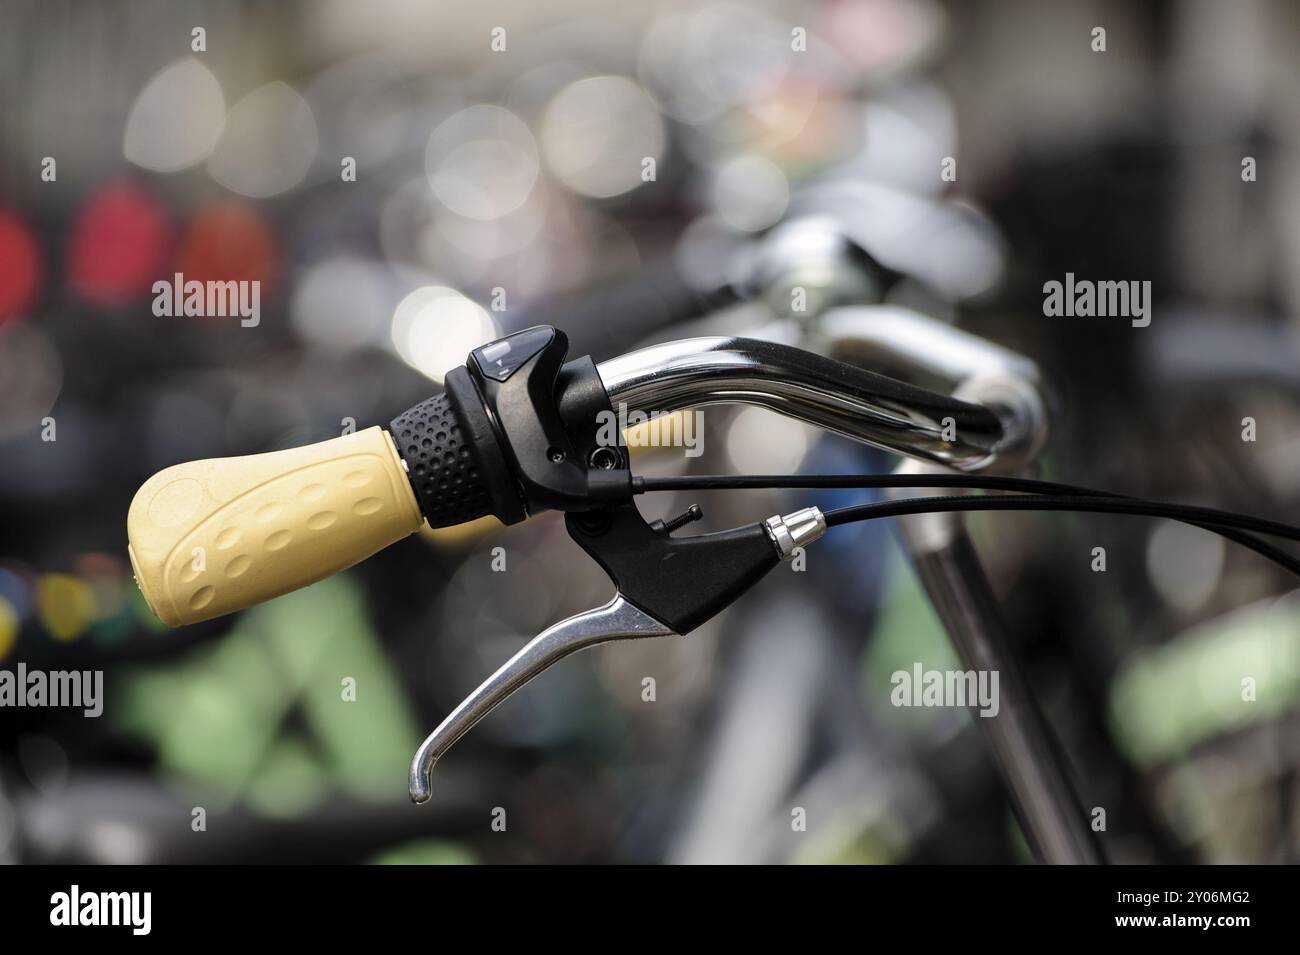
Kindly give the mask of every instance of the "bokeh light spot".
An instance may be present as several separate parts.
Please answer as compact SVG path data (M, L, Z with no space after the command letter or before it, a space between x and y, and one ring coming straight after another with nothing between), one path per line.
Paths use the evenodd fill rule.
M181 239L176 268L183 274L186 281L261 281L263 295L277 277L279 265L278 246L270 226L260 212L250 204L237 200L227 200L210 204L198 212L186 226Z
M53 638L60 641L73 641L81 635L94 617L96 606L95 596L91 588L78 578L70 575L54 573L42 575L37 582L37 615L42 625Z
M16 216L7 212L0 212L0 323L25 315L35 300L43 275L43 264L40 250L29 228Z
M123 150L126 159L140 167L158 172L176 172L200 162L210 154L221 136L225 121L225 102L222 90L215 76L194 57L186 57L170 64L153 77L142 89L133 106L124 131Z
M498 218L515 210L527 200L536 182L539 166L536 143L529 128L509 110L492 105L477 105L456 113L435 128L426 145L426 175L433 194L447 209L466 218L485 221Z
M541 124L541 139L547 162L557 178L573 191L588 197L603 198L619 195L641 185L645 159L658 163L665 153L666 131L657 103L637 82L618 75L590 77L571 84L559 92L546 108Z
M68 259L68 268L72 285L84 300L102 306L122 305L145 293L157 278L170 241L170 230L166 214L160 202L150 193L138 185L119 182L105 187L87 203L72 230Z
M5 660L16 643L20 628L19 614L13 604L0 595L0 661Z
M447 372L464 362L469 351L497 337L497 328L485 309L453 289L440 286L424 286L413 291L400 302L393 316L392 335L394 346L403 360L434 380L441 381Z
M344 351L382 342L385 320L391 306L385 269L379 264L354 256L341 255L327 258L311 265L294 288L290 311L291 322L305 341L331 349Z
M229 112L223 134L207 165L214 180L232 191L251 198L264 198L282 193L298 185L305 177L319 149L319 133L316 119L307 101L289 85L276 81L259 87L235 104Z
M785 174L774 163L758 155L742 155L727 162L719 171L714 182L713 197L719 216L735 229L746 232L759 231L775 223L785 211L790 199L790 186Z

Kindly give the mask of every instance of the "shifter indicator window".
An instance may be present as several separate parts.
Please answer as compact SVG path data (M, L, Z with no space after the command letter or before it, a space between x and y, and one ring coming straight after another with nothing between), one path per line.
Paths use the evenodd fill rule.
M545 327L526 330L481 347L473 352L474 359L485 376L503 383L520 367L545 347L552 340L553 332Z

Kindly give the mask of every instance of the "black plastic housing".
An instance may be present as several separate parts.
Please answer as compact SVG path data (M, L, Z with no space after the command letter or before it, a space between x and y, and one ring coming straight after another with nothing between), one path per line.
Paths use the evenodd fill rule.
M568 343L562 331L538 326L474 350L466 364L447 374L445 390L392 420L391 429L422 511L432 528L451 526L491 514L510 525L546 509L583 510L631 498L631 481L622 449L615 447L603 456L595 456L601 413L614 414L594 363L587 357L564 363Z
M674 539L661 522L647 523L632 502L601 510L567 515L566 523L570 536L607 572L623 597L679 634L688 633L720 612L780 563L779 551L761 524L755 523L731 530Z

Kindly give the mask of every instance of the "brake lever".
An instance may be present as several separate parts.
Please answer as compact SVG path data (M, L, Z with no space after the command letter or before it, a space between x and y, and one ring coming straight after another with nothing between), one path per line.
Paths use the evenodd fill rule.
M426 802L431 796L431 775L435 763L480 720L516 690L555 663L574 652L603 642L673 635L673 631L626 600L621 593L608 603L568 618L546 629L530 641L477 688L440 723L418 748L411 765L408 783L411 800L417 804Z
M581 649L617 640L683 635L715 616L761 580L770 570L825 533L827 522L815 506L725 531L687 537L672 537L672 532L703 515L697 505L671 521L646 522L634 504L629 502L604 509L566 514L568 534L606 571L615 587L615 596L606 604L571 617L541 632L492 674L444 719L418 748L410 768L408 783L411 800L419 805L430 799L432 767L466 732L514 692L560 660Z

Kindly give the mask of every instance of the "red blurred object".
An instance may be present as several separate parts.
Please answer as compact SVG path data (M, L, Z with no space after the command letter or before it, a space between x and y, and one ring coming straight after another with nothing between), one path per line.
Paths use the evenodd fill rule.
M9 212L0 211L0 324L25 315L34 301L44 275L44 268L40 249L31 231L21 219Z
M176 262L176 271L181 272L186 281L260 281L264 294L275 280L279 267L278 245L268 222L255 207L237 200L226 200L208 205L197 212L185 228Z
M166 213L160 201L142 187L129 183L116 183L105 187L88 201L73 229L70 245L68 266L71 283L81 297L92 304L111 306L121 305L149 291L153 282L163 277L162 269L170 239L170 230Z

